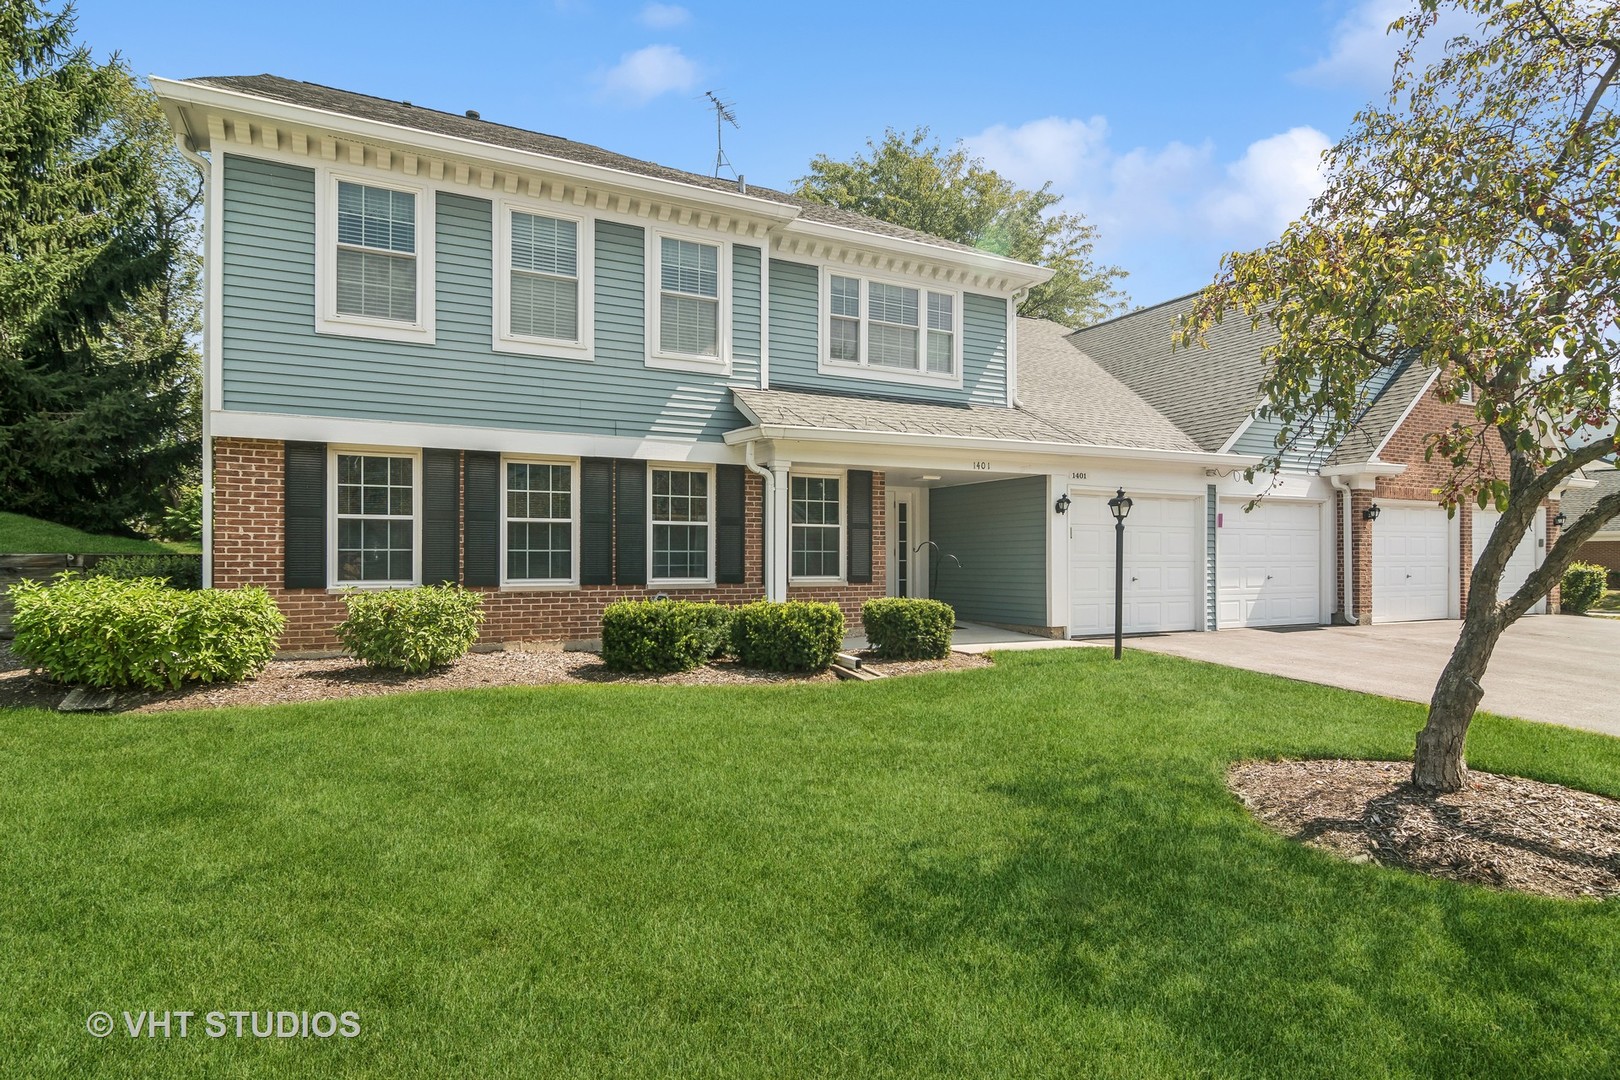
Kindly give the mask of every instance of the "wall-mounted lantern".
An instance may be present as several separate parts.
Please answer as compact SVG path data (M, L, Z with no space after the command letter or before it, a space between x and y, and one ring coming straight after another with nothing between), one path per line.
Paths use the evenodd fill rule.
M1374 503L1363 510L1362 516L1365 521L1376 521L1381 513L1381 509L1378 504Z
M1567 518L1564 512L1560 511L1552 518L1552 524L1556 527L1561 528L1567 523Z
M1055 512L1059 515L1065 515L1072 505L1072 501L1068 494L1064 492L1054 504Z

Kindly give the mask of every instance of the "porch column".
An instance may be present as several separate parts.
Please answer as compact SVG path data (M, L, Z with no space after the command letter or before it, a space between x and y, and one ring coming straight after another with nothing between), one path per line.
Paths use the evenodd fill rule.
M765 562L767 568L766 599L774 601L785 601L788 597L788 586L790 555L790 505L789 462L773 461L769 466L774 479L773 490L766 512L765 543L768 547L770 556Z

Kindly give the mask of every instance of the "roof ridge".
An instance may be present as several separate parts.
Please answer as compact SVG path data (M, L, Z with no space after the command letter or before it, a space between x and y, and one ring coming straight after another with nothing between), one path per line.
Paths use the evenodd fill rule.
M1197 295L1204 290L1200 289L1149 305L1139 307L1131 311L1119 314L1072 330L1070 337L1104 326L1148 313L1159 308L1184 301Z

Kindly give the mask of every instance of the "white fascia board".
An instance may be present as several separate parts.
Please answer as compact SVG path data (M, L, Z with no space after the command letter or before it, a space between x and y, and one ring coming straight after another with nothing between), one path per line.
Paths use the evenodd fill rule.
M1387 446L1395 433L1402 428L1418 404L1425 396L1438 378L1439 368L1437 367L1431 370L1418 393L1414 395L1395 424L1391 426L1373 452L1368 464L1377 463L1382 452Z
M672 462L737 463L742 456L728 445L716 442L694 442L523 429L492 428L305 415L218 411L210 417L213 436L395 447L437 447L518 454L648 459Z
M758 440L802 442L857 443L872 445L1028 454L1049 456L1151 461L1195 466L1244 468L1259 464L1262 459L1256 456L1212 454L1207 452L1175 451L1087 444L882 431L851 429L828 429L804 426L755 424L749 427L726 432L725 441L732 446Z
M1375 461L1323 467L1318 474L1324 478L1343 477L1352 490L1374 490L1377 479L1396 477L1405 472L1409 466L1403 464Z
M483 142L274 100L243 92L150 76L149 81L172 121L179 120L178 130L191 134L199 149L209 149L206 131L197 134L169 105L226 111L314 128L358 139L390 143L418 151L427 150L449 157L466 158L568 177L589 183L609 183L632 190L704 205L770 222L783 223L799 217L799 208L753 196L695 185Z
M1238 441L1258 419L1257 413L1252 411L1239 426L1223 444L1219 450L1223 453L1229 453Z
M1025 263L990 253L945 246L929 242L889 236L845 226L810 220L799 215L780 229L783 236L802 235L843 245L856 246L915 259L926 258L929 262L971 268L979 273L1007 278L1009 293L1045 283L1055 275L1054 269Z

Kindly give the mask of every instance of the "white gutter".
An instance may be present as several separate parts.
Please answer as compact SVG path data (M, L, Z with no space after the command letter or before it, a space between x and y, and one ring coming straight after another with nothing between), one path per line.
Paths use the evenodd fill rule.
M210 367L207 352L208 335L205 326L202 335L201 367L203 384L200 393L201 421L201 584L204 589L212 587L213 514L212 507L214 492L208 379ZM203 185L203 218L206 230L211 164L191 147L192 137L190 133L177 131L175 135L176 146L183 158L201 173ZM204 265L203 274L217 272L217 268ZM211 317L205 302L203 320Z
M756 443L752 440L745 445L745 468L762 477L764 487L762 503L763 533L763 567L767 591L766 598L770 600L786 600L785 596L772 596L777 579L776 567L781 555L778 541L781 531L781 523L774 520L775 498L775 477L771 470L757 464L755 454Z
M1341 614L1347 624L1354 625L1360 622L1354 614L1354 579L1352 529L1352 490L1343 475L1328 475L1333 488L1341 494L1342 520L1342 548L1343 582Z

